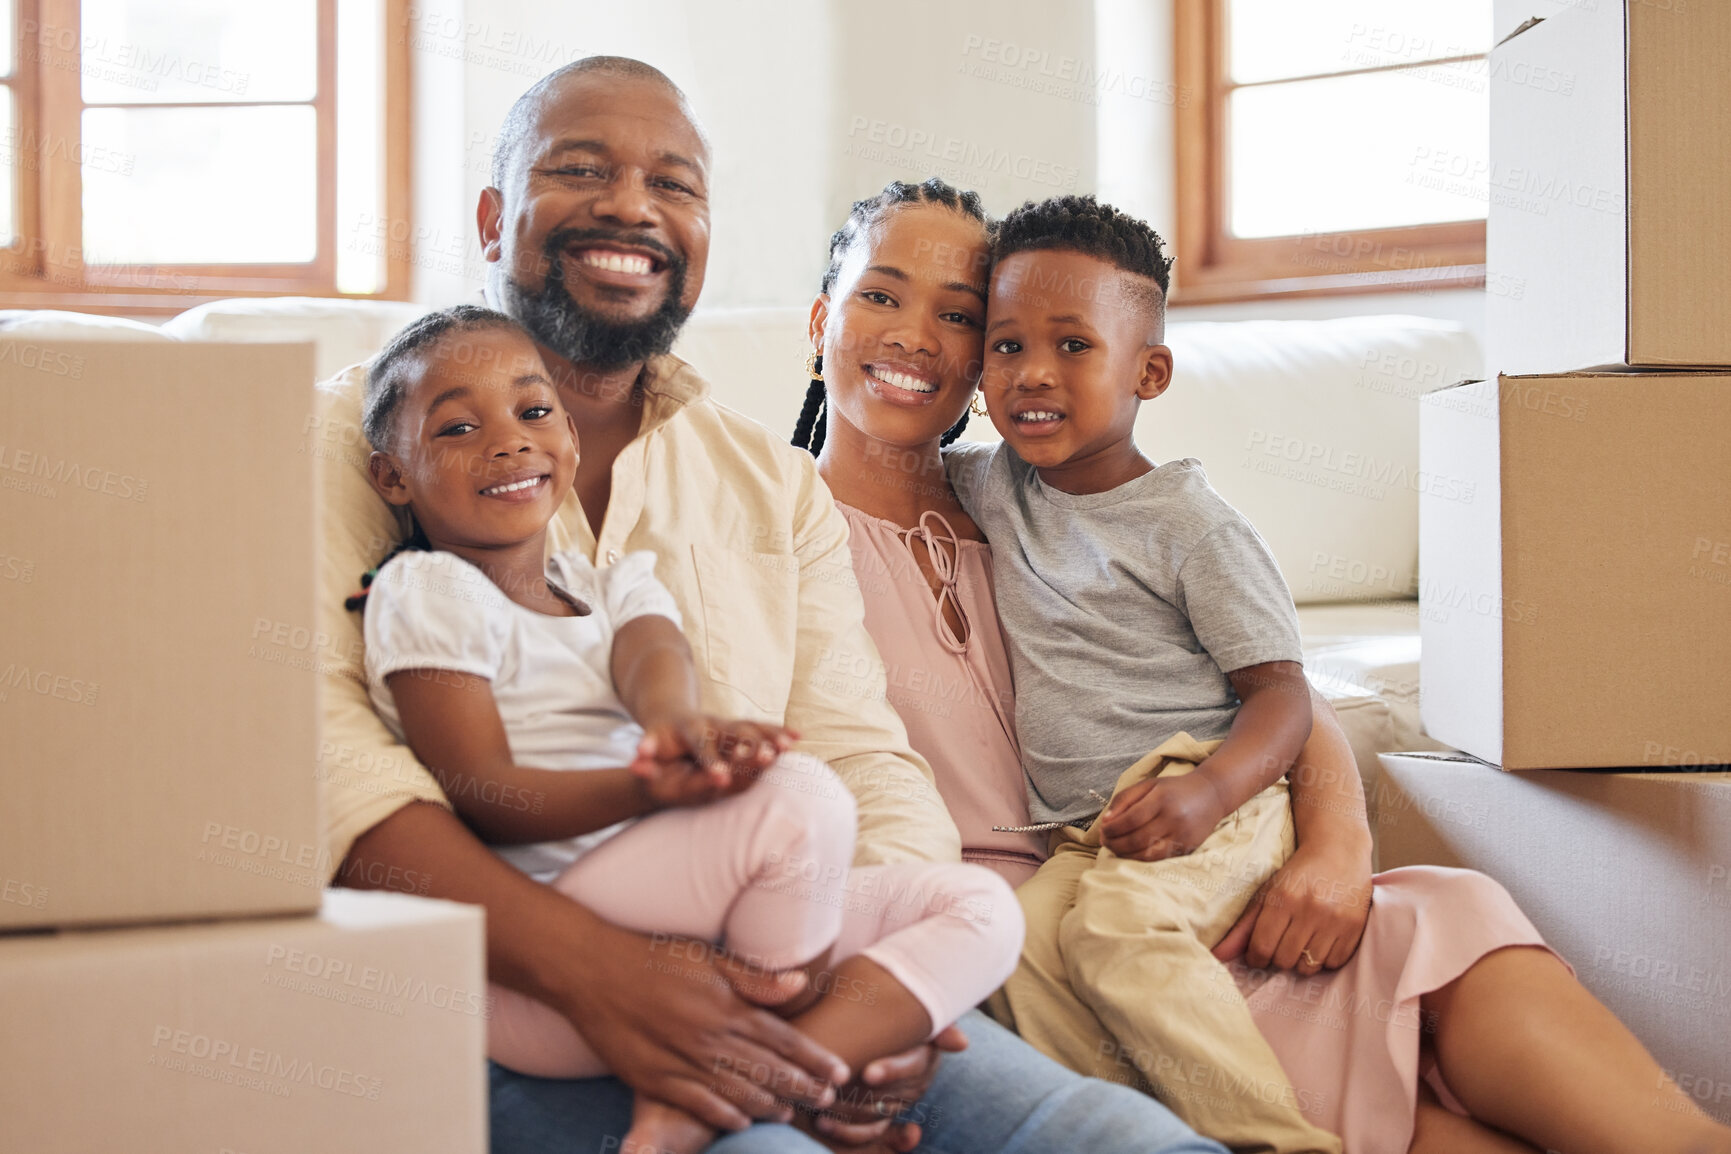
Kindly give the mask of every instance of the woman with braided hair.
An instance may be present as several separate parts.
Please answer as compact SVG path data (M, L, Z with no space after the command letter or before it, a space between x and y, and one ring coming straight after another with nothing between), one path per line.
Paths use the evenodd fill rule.
M1341 1136L1346 1154L1518 1154L1544 1148L1578 1151L1725 1151L1731 1132L1705 1118L1622 1025L1572 977L1496 882L1472 871L1417 868L1372 877L1361 781L1331 708L1313 693L1315 725L1290 775L1297 848L1213 952L1226 961L1264 1036L1317 1125ZM1044 839L1027 833L1027 797L1014 726L1010 667L994 604L990 547L952 489L942 449L962 435L984 360L987 290L994 259L1043 248L1081 253L1159 283L1163 306L1165 259L1152 229L1089 197L1065 197L1021 208L995 228L973 196L933 180L917 185L898 183L857 204L831 241L828 263L811 313L812 373L793 443L810 451L845 518L865 616L912 746L927 759L962 837L964 858L994 867L1015 885L1029 878L1044 857ZM1127 1053L1080 1003L1075 1012L1099 1028L1100 1046L1056 1057L1082 1072L1148 1089L1141 1067L1160 1055ZM1049 293L1048 285L1023 282L1008 291ZM1044 944L1030 931L1023 966ZM1061 957L1044 959L1061 976Z

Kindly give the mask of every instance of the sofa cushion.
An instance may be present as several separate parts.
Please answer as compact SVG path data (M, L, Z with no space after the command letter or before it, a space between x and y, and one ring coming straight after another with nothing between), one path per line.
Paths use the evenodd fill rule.
M275 298L235 298L212 302L183 312L163 325L163 331L178 339L199 341L314 342L316 379L327 380L349 365L370 359L403 326L429 311L427 306L403 302L314 298L281 297Z
M92 340L151 341L174 340L174 336L155 325L123 318L56 310L0 310L0 337L48 340Z
M1416 584L1419 491L1428 485L1449 483L1419 472L1418 399L1423 393L1481 373L1481 356L1471 335L1454 323L1417 317L1375 316L1329 320L1172 323L1166 337L1176 360L1173 384L1159 400L1143 405L1136 425L1137 441L1154 459L1200 458L1214 487L1255 525L1276 555L1298 604L1410 597Z

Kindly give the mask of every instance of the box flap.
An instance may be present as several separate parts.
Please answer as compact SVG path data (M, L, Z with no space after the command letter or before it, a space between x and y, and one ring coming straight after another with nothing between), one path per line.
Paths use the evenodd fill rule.
M1429 737L1491 761L1501 760L1503 716L1502 634L1503 630L1502 549L1500 532L1499 381L1478 381L1426 395L1421 402L1420 431L1421 470L1427 477L1451 479L1451 485L1428 485L1420 494L1420 630L1422 647L1420 713Z
M1499 47L1543 22L1545 17L1533 16L1528 18L1517 27L1501 39L1497 41L1495 47Z
M1423 395L1428 397L1451 390L1482 383L1485 378L1467 378L1433 390Z

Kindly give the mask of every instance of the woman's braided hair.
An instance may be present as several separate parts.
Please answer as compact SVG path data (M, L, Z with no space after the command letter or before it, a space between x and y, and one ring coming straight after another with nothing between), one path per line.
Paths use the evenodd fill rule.
M847 252L863 233L899 206L920 203L940 205L979 221L990 238L994 229L976 192L956 189L936 176L917 184L894 180L875 196L854 202L846 222L831 236L828 263L821 281L821 291L827 294L832 290ZM825 390L823 380L814 377L808 385L804 402L791 443L816 455L821 451L827 431ZM947 446L958 438L967 425L968 413L965 409L962 416L941 438L940 444ZM816 373L822 373L822 359L820 355L815 362Z
M402 328L368 366L362 400L362 428L372 448L384 452L392 441L397 414L406 396L411 363L428 349L452 335L488 330L513 330L527 336L526 330L508 315L481 306L464 304L428 313ZM431 543L410 512L408 536L393 547L376 565L360 576L360 589L345 599L345 609L364 610L370 586L380 569L397 555L409 550L431 550Z

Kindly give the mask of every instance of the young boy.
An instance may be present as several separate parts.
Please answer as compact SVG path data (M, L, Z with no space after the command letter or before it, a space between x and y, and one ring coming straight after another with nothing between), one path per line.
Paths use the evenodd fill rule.
M1303 1118L1294 1092L1223 967L1210 953L1262 883L1293 851L1293 828L1284 777L1309 735L1311 715L1294 605L1276 564L1254 529L1210 487L1195 459L1155 465L1138 451L1131 434L1140 403L1158 397L1170 383L1173 357L1161 341L1170 262L1150 227L1086 196L1025 205L1003 221L995 242L981 387L1001 445L956 445L947 459L962 504L993 543L997 603L1007 635L1017 694L1016 721L1034 821L1052 829L1052 857L1019 892L1028 924L1023 959L1000 1001L1025 1039L1083 1073L1140 1076L1187 1124L1237 1150L1339 1153L1340 1141Z

